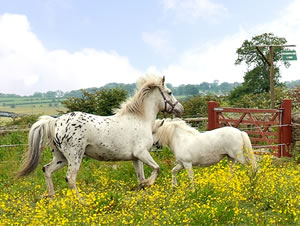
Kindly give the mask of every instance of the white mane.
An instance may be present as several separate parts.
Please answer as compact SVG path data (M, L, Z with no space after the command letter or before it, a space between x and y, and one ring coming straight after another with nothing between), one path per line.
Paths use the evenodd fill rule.
M122 115L130 113L136 114L141 116L144 115L144 109L143 104L145 97L149 95L155 87L159 87L163 88L162 79L162 78L157 76L151 75L147 75L139 78L136 85L137 87L136 91L133 97L130 98L122 104L120 108L115 111L115 113L118 113Z
M164 145L168 145L171 141L171 139L176 129L182 129L191 134L196 135L200 132L190 126L184 121L180 119L176 119L170 120L172 119L166 119L163 125L159 127L156 133L156 135L158 139L160 144Z

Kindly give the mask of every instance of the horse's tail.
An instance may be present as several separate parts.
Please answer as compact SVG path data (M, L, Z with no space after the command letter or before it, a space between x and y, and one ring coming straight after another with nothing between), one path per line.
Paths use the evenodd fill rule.
M19 177L28 175L33 171L35 170L39 162L40 158L41 152L45 147L49 138L51 141L54 135L55 125L55 123L56 119L52 117L48 116L41 116L38 121L33 124L29 132L28 143L28 150L24 156L23 164L21 169L18 173Z
M250 139L247 133L242 131L241 132L241 133L243 141L243 151L245 159L247 162L252 168L254 171L257 167L257 164L253 149L251 143Z

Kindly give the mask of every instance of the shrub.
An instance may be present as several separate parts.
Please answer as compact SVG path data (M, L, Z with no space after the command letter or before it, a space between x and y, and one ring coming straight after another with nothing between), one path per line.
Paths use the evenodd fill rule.
M114 88L110 89L103 89L93 92L88 92L82 89L81 92L83 93L82 97L72 97L65 100L61 102L67 109L68 107L68 112L76 111L80 111L88 113L100 115L105 116L112 115L114 109L119 107L121 103L126 100L127 95L127 91L121 88Z

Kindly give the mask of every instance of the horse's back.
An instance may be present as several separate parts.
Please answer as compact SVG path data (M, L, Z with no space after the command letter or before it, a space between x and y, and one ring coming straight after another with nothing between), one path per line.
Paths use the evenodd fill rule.
M197 152L202 155L217 155L215 156L222 155L226 155L231 152L236 151L237 151L243 147L243 139L241 133L241 131L235 128L231 127L223 127L214 130L201 133L196 137L195 138L193 143L192 144L193 148L198 148Z
M133 118L115 115L111 116L100 116L79 112L73 112L61 116L57 120L55 140L57 148L62 151L70 152L70 150L78 149L85 151L86 155L99 160L109 161L132 160L133 156L132 153L136 146L148 148L149 149L152 145L152 139L144 139L148 137L152 138L150 129L147 130L146 126L141 123L137 123Z
M223 148L223 149L227 148L228 149L236 148L238 145L238 147L242 147L243 141L242 135L240 130L236 128L232 127L223 127L221 128L220 128L210 131L203 133L208 135L208 136L204 138L207 139L211 142L216 146L224 147Z

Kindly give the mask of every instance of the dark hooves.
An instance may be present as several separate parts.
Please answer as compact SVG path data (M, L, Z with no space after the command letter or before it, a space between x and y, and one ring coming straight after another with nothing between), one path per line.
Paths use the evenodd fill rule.
M141 189L145 190L145 185L143 184L139 184L139 190L143 190Z

